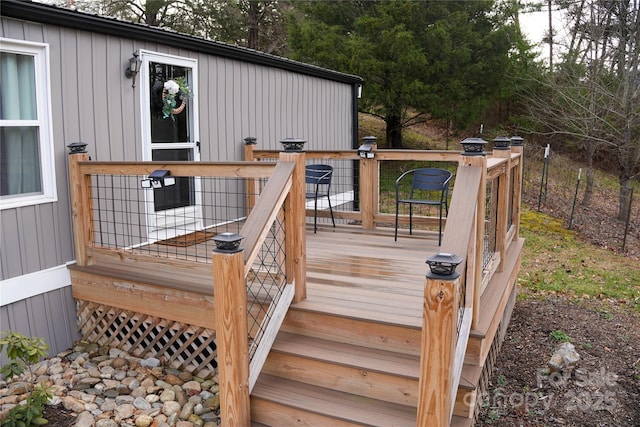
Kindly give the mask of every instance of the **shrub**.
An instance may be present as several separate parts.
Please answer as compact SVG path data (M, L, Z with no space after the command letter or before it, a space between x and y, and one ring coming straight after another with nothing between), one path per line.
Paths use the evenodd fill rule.
M43 339L35 337L30 338L16 332L8 331L0 339L0 353L5 349L10 362L0 368L0 374L7 378L22 374L27 370L29 371L30 391L25 404L20 404L9 410L1 421L1 426L16 427L25 427L35 425L44 425L48 422L43 416L44 406L52 396L48 388L43 384L35 385L35 378L32 371L33 365L48 354L49 348Z

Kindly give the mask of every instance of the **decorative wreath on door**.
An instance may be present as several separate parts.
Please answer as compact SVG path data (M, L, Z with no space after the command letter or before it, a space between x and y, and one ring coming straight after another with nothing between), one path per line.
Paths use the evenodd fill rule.
M153 92L159 95L161 94L161 100L160 98L162 117L164 119L170 118L175 121L174 116L183 112L186 106L187 101L192 95L189 87L184 77L180 77L167 81L161 86L160 82L153 85Z

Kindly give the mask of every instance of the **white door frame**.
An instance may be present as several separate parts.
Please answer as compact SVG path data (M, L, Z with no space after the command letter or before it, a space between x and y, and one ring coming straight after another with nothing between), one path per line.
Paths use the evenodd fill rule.
M142 161L151 161L153 149L192 149L193 161L200 161L200 151L198 145L199 137L198 85L198 60L194 59L146 50L139 50L138 54L142 62L139 74L141 121ZM192 96L189 100L189 133L191 141L175 143L151 143L151 136L150 82L149 69L149 62L155 62L188 68L190 70L189 81ZM145 190L145 198L148 238L152 241L165 239L202 229L202 217L201 186L200 179L196 177L194 181L195 200L193 205L159 212L155 211L153 190Z

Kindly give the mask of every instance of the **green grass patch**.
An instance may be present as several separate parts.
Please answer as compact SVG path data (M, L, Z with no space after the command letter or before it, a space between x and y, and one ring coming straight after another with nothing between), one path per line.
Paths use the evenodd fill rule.
M525 291L534 294L562 294L571 297L586 299L607 299L634 307L640 313L640 266L627 260L611 251L597 247L582 241L559 220L535 211L523 210L521 218L521 234L526 240L519 282Z
M555 330L550 333L550 337L555 340L559 342L571 342L571 340L569 336L563 331L559 330Z

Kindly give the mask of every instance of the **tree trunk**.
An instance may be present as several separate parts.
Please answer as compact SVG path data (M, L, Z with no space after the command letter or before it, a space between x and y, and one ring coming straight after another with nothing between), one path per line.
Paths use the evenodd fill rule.
M593 160L595 153L596 149L595 144L588 142L584 143L585 151L585 160L587 164L586 173L586 187L585 191L581 205L586 207L590 206L594 183L593 170Z
M248 42L248 48L258 50L258 1L253 0L249 2L249 14L248 19L249 19Z
M627 177L621 174L619 178L620 188L619 199L618 220L622 221L626 221L628 217L631 213L630 209L631 191L631 180Z
M403 148L402 140L402 136L401 117L397 115L387 115L386 120L386 136L389 149L390 148L394 148L398 149Z
M450 131L452 127L452 120L449 118L447 118L446 123L446 144L445 149L447 150L449 149L450 135Z

